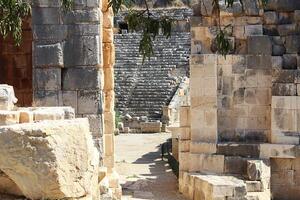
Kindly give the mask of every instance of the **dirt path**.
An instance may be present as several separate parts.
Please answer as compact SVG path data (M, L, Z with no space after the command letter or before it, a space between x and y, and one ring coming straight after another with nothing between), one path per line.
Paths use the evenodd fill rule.
M164 142L168 138L170 138L170 134L163 133L165 134L134 134L120 135L116 137L116 168L121 177L121 183L123 187L123 200L130 199L142 199L165 200L186 200L178 192L178 186L176 176L173 174L166 161L161 161L159 145Z

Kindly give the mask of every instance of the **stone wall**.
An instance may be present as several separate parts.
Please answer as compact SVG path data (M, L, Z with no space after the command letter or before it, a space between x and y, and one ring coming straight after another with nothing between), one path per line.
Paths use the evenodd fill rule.
M0 85L5 83L14 86L16 95L18 99L18 105L23 106L31 106L32 102L32 37L31 18L29 18L24 20L23 25L22 41L20 46L16 46L14 41L10 36L4 40L1 36L0 39L0 75Z
M289 146L295 150L299 149L299 97L297 92L299 68L298 57L299 48L298 11L300 7L299 1L293 0L270 0L266 7L262 7L258 1L243 0L244 10L239 2L235 2L233 8L226 8L221 4L220 22L212 12L212 5L210 0L199 1L200 6L194 6L196 15L191 20L191 66L190 85L191 105L189 111L190 121L187 125L179 127L179 156L180 168L179 185L180 191L191 199L199 199L213 195L237 200L241 196L251 198L257 195L252 193L254 188L249 184L252 179L252 169L267 169L260 172L264 174L260 180L263 187L259 190L257 199L271 199L267 182L270 181L272 199L296 199L300 197L297 188L297 153L290 157L288 151L281 151ZM242 175L247 191L238 195L229 193L218 194L205 192L199 184L212 185L213 189L217 190L220 178L228 187L231 183L221 177L228 173ZM225 58L217 53L215 48L216 26L218 21L222 28L230 24L227 30L233 50ZM207 181L205 177L200 177L202 173L216 174L209 179L217 180L215 182ZM289 162L293 163L291 167L287 168ZM287 191L291 195L284 195ZM186 116L186 111L181 115ZM258 163L263 163L260 168ZM271 177L269 170L271 166ZM241 184L240 189L245 186Z
M102 121L103 107L102 109L103 96L102 92L103 82L102 76L103 72L102 68L103 64L102 57L102 35L101 30L102 16L99 8L100 2L95 0L82 3L76 1L74 10L66 12L61 9L59 1L54 1L50 3L42 1L34 1L32 8L33 48L33 98L34 106L60 106L65 105L72 106L75 110L77 116L82 117L88 117L93 128L92 132L96 143L100 150L102 147Z
M139 52L139 42L141 38L141 33L127 33L123 31L123 34L115 34L116 56L115 76L116 90L116 108L123 114L128 113L132 116L137 117L146 116L151 119L159 119L162 114L162 107L168 104L181 81L181 78L187 75L189 69L188 64L188 60L190 52L190 39L188 19L193 14L190 9L168 9L164 10L157 10L151 11L156 15L164 15L169 14L174 18L179 20L171 37L167 39L160 34L154 43L154 55L143 63L142 58ZM126 13L115 18L116 24L123 21L123 17Z

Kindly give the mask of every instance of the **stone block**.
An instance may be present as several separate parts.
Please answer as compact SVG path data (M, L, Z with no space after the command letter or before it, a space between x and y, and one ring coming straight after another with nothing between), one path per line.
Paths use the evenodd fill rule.
M245 10L244 10L246 15L253 16L259 15L259 2L255 0L242 0L243 6Z
M37 67L63 67L64 63L63 56L63 49L61 43L55 43L57 44L40 45L36 45L34 48L34 66Z
M5 125L18 124L19 122L20 116L20 112L16 111L11 111L1 110L0 113L0 127L1 125Z
M112 68L105 68L103 69L104 73L104 91L114 90L114 69Z
M101 63L100 58L101 52L100 54L99 40L99 36L73 36L68 39L65 44L64 49L64 61L65 67L82 66L97 66Z
M104 116L103 114L104 120L104 134L114 134L115 128L115 112L104 112Z
M273 78L272 82L277 83L294 83L296 78L297 72L296 70L273 70L272 73L272 80Z
M77 104L78 104L77 100L78 94L77 96L77 91L62 91L62 97L63 105L66 106L70 106L75 109L76 114L77 112Z
M98 9L94 8L93 9L89 9L73 10L68 12L63 16L63 20L64 24L75 24L88 23L92 24L95 23L99 23L101 19L101 13Z
M36 90L35 92L34 90L33 105L36 106L58 106L59 104L59 92L57 91L50 91L40 90Z
M62 70L62 76L63 90L93 90L100 89L101 85L101 72L98 68L94 67L80 67L78 68L66 68Z
M103 43L113 43L114 39L113 38L113 30L109 28L103 28L103 36L102 40L103 38Z
M179 154L179 170L182 171L188 171L189 169L189 164L190 166L189 162L190 158L189 160L189 153L187 152L182 152L180 153Z
M63 120L65 117L65 111L63 109L53 108L49 107L47 108L39 108L33 111L33 117L35 122L47 120Z
M190 153L189 159L194 162L190 162L189 165L189 172L200 172L213 173L217 173L221 174L224 173L224 157L223 155L205 154L194 154Z
M273 70L274 69L280 69L278 70L282 69L283 64L283 60L282 56L272 56L271 61Z
M54 25L61 24L61 14L62 16L61 9L60 9L53 7L33 7L32 12L32 24L37 25Z
M297 86L294 84L278 83L274 83L272 87L272 95L275 96L296 96L297 92Z
M296 35L293 35L285 37L285 43L286 53L289 54L296 54L300 52L300 36Z
M14 104L17 103L18 99L15 96L14 90L13 87L5 84L0 84L0 110L12 110L14 108Z
M103 125L104 127L103 120L103 116L101 115L84 115L84 117L88 118L89 122L90 130L93 136L93 138L98 138L98 139L102 137L103 133Z
M188 106L181 106L180 109L180 126L183 127L189 127L190 125L190 107Z
M285 36L298 34L300 32L297 29L297 25L295 24L281 24L283 25L278 25L277 31L278 30L280 36Z
M251 36L249 37L248 38L248 53L251 54L257 54L261 55L262 54L267 55L271 55L272 53L272 46L270 38L267 36Z
M201 6L201 14L205 16L209 16L212 15L213 9L213 1L211 0L204 0L203 2L203 6Z
M112 8L110 8L105 12L103 12L103 27L106 28L113 28L113 13Z
M259 157L263 159L276 158L295 158L297 154L298 149L295 145L289 144L260 144L260 153Z
M104 110L107 112L112 112L114 111L115 101L115 94L113 90L109 90L111 91L105 91L104 94Z
M33 84L34 88L36 88L36 90L41 90L56 91L61 89L61 68L56 68L52 67L50 68L35 68L33 72L34 73Z
M50 25L36 25L36 23L33 27L32 32L33 30L33 39L36 41L45 41L50 42L55 45L51 46L53 47L57 45L61 43L58 42L61 42L67 38L68 31L67 30L67 26L65 25L60 24ZM57 59L59 54L54 54L56 59ZM56 60L56 62L59 61L61 60ZM53 53L55 52L49 51ZM49 60L48 63L49 65Z
M103 43L103 54L104 64L103 62L104 67L113 67L111 66L115 64L115 47L113 43Z
M271 58L273 57L266 55L248 55L247 57L246 55L247 63L247 68L250 69L270 69L271 67Z
M228 174L237 174L242 175L246 174L247 165L246 158L239 157L237 156L225 156L224 172Z
M179 150L180 154L182 152L189 152L190 150L190 140L179 140Z
M283 57L283 69L297 69L297 56L292 54L284 54Z
M195 142L191 142L190 145L190 152L194 154L200 153L209 154L209 153L213 154L217 152L217 147L215 143L209 143Z
M159 133L161 132L161 128L162 124L161 122L142 122L141 124L140 122L141 132L144 133Z
M245 34L246 38L248 36L260 35L263 35L263 26L261 25L246 25L245 28Z
M270 24L268 25L273 24L277 24L278 22L278 13L273 11L267 11L269 12L264 12L264 17L263 15L264 19L264 23L266 24Z
M78 198L88 195L92 195L94 199L98 198L98 171L99 155L93 144L92 138L89 131L88 121L85 119L77 119L75 120L48 121L37 123L31 123L7 126L1 129L0 144L0 148L2 159L6 161L0 163L1 169L15 182L26 197L32 199L41 199L45 198L52 199L73 198ZM64 156L60 153L64 151ZM50 167L49 163L54 163ZM73 152L76 148L76 153Z
M78 91L78 95L77 100L78 104L77 108L78 114L101 114L102 112L102 98L101 92L93 90L81 90L83 91Z
M103 137L104 141L104 155L106 156L110 156L114 154L114 145L115 147L114 140L114 134L106 134L103 136L104 138Z
M229 144L223 143L225 144L218 144L217 149L217 153L220 154L228 156L233 156L250 157L255 158L259 156L260 150L259 152L260 146L256 144Z
M34 119L33 112L28 110L27 111L25 110L21 110L20 113L19 123L32 123Z

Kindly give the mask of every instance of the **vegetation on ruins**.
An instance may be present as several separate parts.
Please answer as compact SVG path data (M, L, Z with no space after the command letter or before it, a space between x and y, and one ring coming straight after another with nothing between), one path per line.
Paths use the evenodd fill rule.
M154 54L153 43L157 35L161 32L167 38L171 36L173 20L167 17L154 17L151 13L147 0L143 0L145 9L139 10L130 9L133 4L132 0L110 0L109 4L112 8L115 14L119 12L124 5L129 9L128 15L126 17L129 26L129 30L134 31L141 31L142 37L140 42L139 51L142 55L144 59L149 58ZM16 44L16 45L20 45L22 38L22 19L31 13L31 6L27 1L21 0L0 0L0 33L5 39L10 33ZM221 27L220 22L220 0L212 0L213 9L219 22L217 25L218 29L215 40L217 52L225 56L231 52L232 48L229 35L226 30L229 26ZM74 0L61 0L62 8L65 10L72 10ZM238 1L243 6L243 0L225 0L224 1L226 7L231 7ZM259 0L262 5L265 6L268 0Z
M22 38L22 27L23 19L27 16L31 14L31 7L30 3L27 2L29 1L21 0L0 0L0 32L1 36L5 39L8 35L11 35L14 40L16 45L18 46L21 44ZM61 0L62 7L64 10L68 10L72 9L73 4L73 0Z

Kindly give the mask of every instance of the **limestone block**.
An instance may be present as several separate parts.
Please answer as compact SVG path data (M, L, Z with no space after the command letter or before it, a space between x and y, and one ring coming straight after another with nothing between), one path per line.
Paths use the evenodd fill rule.
M190 126L190 107L188 106L181 106L180 109L179 113L180 112L179 116L180 114L180 126L182 127L186 127Z
M89 131L89 127L87 119L78 119L74 120L50 121L45 121L37 123L31 123L2 127L0 131L0 149L1 153L0 164L0 168L17 184L24 195L29 198L36 199L49 198L49 199L76 198L91 195L95 198L98 196L98 171L99 155L93 144L93 140Z
M0 113L0 125L5 125L18 124L19 122L20 116L20 112L16 111L11 111L1 110Z
M115 126L115 112L104 112L104 134L114 134Z
M19 188L16 184L16 183L11 180L8 176L1 171L0 172L0 193L3 194L9 194L19 196L23 196L23 194Z
M297 69L297 56L293 54L284 54L283 57L283 69Z
M203 3L203 6L201 6L201 14L205 16L209 16L212 15L213 9L213 1L211 0L205 0L201 3Z
M32 123L34 119L34 117L33 112L24 110L21 110L20 113L19 123Z
M265 159L274 158L295 158L299 149L297 146L289 144L260 144L260 153L259 158Z
M45 41L49 41L54 44L57 43L61 42L67 38L67 26L62 24L49 25L39 25L35 24L32 28L33 34L33 39L37 41L41 41L41 40Z
M38 109L33 111L34 119L34 121L53 120L60 120L64 119L65 112L63 110L59 109L53 109L49 108L47 109Z
M250 181L257 181L261 180L262 176L262 161L258 160L248 160L247 163L247 176Z
M53 90L53 91L62 89L61 88L61 77L62 77L60 68L53 67L49 68L35 68L33 72L34 74L33 84L36 89L39 90Z
M63 20L65 24L73 24L88 23L92 24L95 23L99 23L101 19L101 13L99 9L98 11L98 6L94 7L96 8L89 9L85 9L73 10L72 12L68 12L63 16Z
M272 64L272 68L275 69L282 69L283 64L283 60L281 56L272 56L271 62Z
M33 101L33 105L36 106L58 106L59 104L59 95L58 91L51 91L39 90L35 90L34 92Z
M244 10L246 15L252 16L259 15L260 10L259 9L259 2L255 0L242 0L243 6L245 10Z
M113 43L113 30L110 28L103 28L103 43Z
M101 53L100 52L99 40L99 36L71 36L66 42L64 48L64 61L65 67L80 66L95 66L101 63L100 58Z
M283 25L278 25L277 31L278 30L280 36L284 36L296 34L297 32L297 25L295 24L281 24Z
M144 133L160 133L161 131L162 123L160 122L142 122L141 124L140 122L141 132Z
M63 51L61 43L55 43L57 44L41 45L36 45L33 52L34 52L34 66L37 67L63 67L64 63L63 58Z
M224 157L223 155L205 154L196 154L190 153L189 158L192 162L189 163L189 172L198 172L217 173L219 174L224 173Z
M103 69L104 73L104 89L105 91L114 90L114 69L112 68L105 68Z
M179 152L189 152L190 150L190 140L179 140Z
M32 10L32 24L39 25L52 25L61 24L61 10L54 7L34 7Z
M194 154L203 153L207 153L207 154L209 153L213 154L217 152L217 147L215 143L211 143L195 142L191 142L190 145L190 152Z
M113 28L113 13L112 8L110 8L105 12L103 12L103 27L106 28Z
M259 54L271 55L272 53L272 46L271 41L269 37L270 36L251 36L249 37L248 38L248 53L251 54Z
M246 25L245 28L245 34L246 38L248 36L259 35L263 35L263 29L262 25Z
M269 12L264 12L264 17L263 15L264 19L264 23L267 24L277 24L278 22L278 13L273 11L267 11Z
M115 47L113 43L103 43L103 51L104 67L112 67L113 64L114 66L115 60Z
M115 156L113 155L111 156L105 156L103 159L103 166L107 167L107 169L108 173L112 173L113 171L113 169L115 161Z
M18 100L17 99L15 96L14 90L13 87L5 84L0 84L0 110L12 110L14 108L14 104L17 103Z
M247 58L247 68L250 69L270 69L271 67L271 56L265 55L249 55L245 58Z
M99 91L91 90L81 90L83 91L78 91L78 98L77 96L78 105L77 110L78 108L78 114L98 114L102 113L102 96L100 92Z
M190 162L188 161L190 161L190 157L188 152L180 152L179 155L179 170L182 171L188 171L189 169Z
M88 118L90 127L90 131L92 132L93 138L101 138L103 134L103 125L104 127L103 120L103 116L101 115L84 115L84 117Z
M110 156L114 154L114 145L115 147L114 140L114 134L104 134L104 152L105 156Z
M77 91L62 91L62 97L63 105L66 106L70 106L75 109L76 114L77 112L77 104L78 106L77 98L78 96Z
M67 68L63 69L62 74L63 90L90 90L88 89L94 90L99 89L101 86L101 80L100 82L101 74L101 70L95 67L81 67L79 68Z

